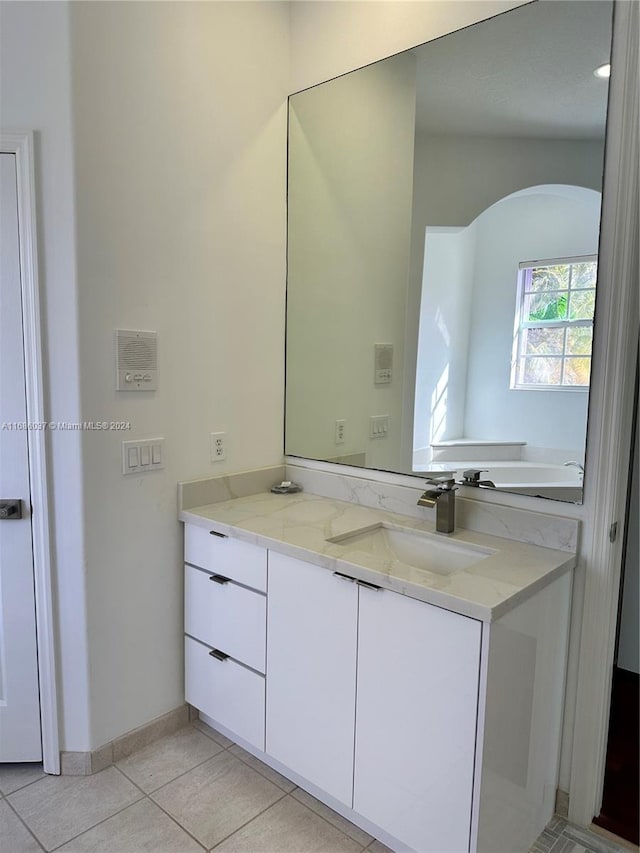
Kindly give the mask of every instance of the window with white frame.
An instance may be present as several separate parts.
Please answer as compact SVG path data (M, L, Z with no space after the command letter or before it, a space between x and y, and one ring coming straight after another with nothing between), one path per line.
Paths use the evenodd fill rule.
M597 255L525 262L519 264L518 293L515 322L513 355L510 388L517 389L589 389L597 267Z

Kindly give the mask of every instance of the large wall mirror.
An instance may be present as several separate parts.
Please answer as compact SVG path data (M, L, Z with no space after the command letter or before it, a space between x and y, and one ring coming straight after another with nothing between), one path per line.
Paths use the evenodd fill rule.
M569 501L581 502L594 318L608 82L593 73L610 58L612 3L601 0L539 0L291 96L289 119L289 204L285 452L290 455L407 474L444 470L481 470L485 487Z

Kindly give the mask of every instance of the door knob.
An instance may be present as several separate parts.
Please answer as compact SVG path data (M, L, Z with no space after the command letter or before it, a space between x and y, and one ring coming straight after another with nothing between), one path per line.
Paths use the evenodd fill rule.
M22 518L22 501L19 499L2 499L0 502L0 520L16 520Z

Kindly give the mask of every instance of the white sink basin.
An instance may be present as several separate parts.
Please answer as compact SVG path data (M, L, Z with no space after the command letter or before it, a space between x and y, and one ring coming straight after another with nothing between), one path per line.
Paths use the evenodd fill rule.
M394 559L418 569L424 570L442 575L450 575L466 569L497 552L495 550L453 540L445 540L441 536L381 523L373 527L362 528L328 539L330 543L342 545L350 550L367 553L386 559Z

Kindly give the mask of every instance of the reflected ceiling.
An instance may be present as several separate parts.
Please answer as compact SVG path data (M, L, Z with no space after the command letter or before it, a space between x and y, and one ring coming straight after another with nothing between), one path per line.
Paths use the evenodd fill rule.
M472 26L456 33L455 38L443 37L412 50L417 60L417 130L422 133L487 135L538 138L596 139L604 137L606 115L606 81L594 77L593 70L609 60L612 4L598 0L539 0L513 14L507 13L492 19L490 26ZM534 39L536 6L544 4L547 24L544 41ZM490 56L496 56L495 68L487 61ZM497 40L502 48L496 53Z

